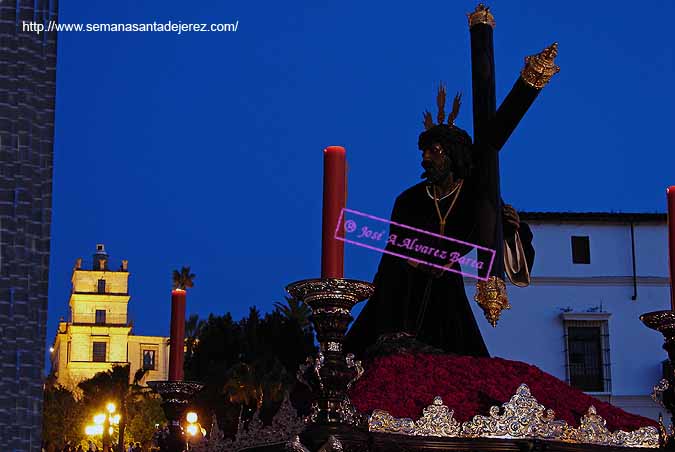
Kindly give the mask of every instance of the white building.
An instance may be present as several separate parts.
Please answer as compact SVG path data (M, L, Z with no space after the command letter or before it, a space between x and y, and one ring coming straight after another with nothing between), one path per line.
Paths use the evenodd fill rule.
M649 397L654 386L663 376L663 362L667 359L661 334L645 327L639 319L640 315L651 311L669 309L670 304L668 267L667 218L665 214L589 213L552 213L520 212L520 218L531 226L534 236L533 242L536 252L531 284L528 288L507 287L512 309L504 312L496 328L492 328L485 320L481 309L471 300L474 312L491 355L530 363L586 392L631 412L655 419L664 410ZM466 279L467 296L473 301L475 280Z

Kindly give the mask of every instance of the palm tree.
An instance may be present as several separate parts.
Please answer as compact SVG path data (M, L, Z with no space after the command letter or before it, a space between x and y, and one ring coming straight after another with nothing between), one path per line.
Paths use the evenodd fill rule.
M123 397L120 406L120 413L119 436L118 446L119 450L124 450L124 437L128 415L128 402L141 395L148 392L150 389L141 385L142 380L146 375L148 371L142 367L136 370L131 384L128 384L128 378L130 366L127 364L127 384L126 397Z
M245 406L257 405L262 398L262 388L256 377L254 367L244 362L239 362L231 367L227 373L225 383L222 390L229 402Z
M203 320L199 320L198 314L191 314L189 318L185 322L185 340L187 352L187 357L191 358L194 352L195 347L198 341L199 336L204 327L205 323Z
M173 288L176 289L186 290L186 288L192 288L194 284L193 283L193 279L195 279L196 275L190 272L190 267L183 266L180 271L176 270L173 271Z
M111 369L98 373L90 379L79 382L78 387L83 391L83 400L93 404L99 404L103 401L114 400L119 408L120 419L119 428L119 439L118 446L120 450L124 450L124 436L128 414L128 403L142 394L149 391L149 388L140 385L148 370L140 368L135 372L132 382L130 384L130 364L124 365L113 365Z
M311 314L311 310L303 301L287 296L285 298L286 304L279 302L274 302L274 307L286 318L290 320L295 320L303 329L307 329L310 325L309 322L309 318Z

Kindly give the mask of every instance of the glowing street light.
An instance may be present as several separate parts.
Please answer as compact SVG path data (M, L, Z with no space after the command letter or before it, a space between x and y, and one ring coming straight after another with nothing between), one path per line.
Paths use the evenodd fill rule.
M192 437L196 437L201 432L203 436L205 432L204 430L198 422L198 416L196 412L191 411L186 414L186 420L188 424L186 428L187 433ZM187 450L190 450L190 439L186 437L186 446Z
M89 436L101 435L103 432L103 426L101 425L89 425L85 427L85 434Z
M103 435L104 442L111 437L114 432L113 425L119 424L121 417L119 413L115 413L116 406L113 402L106 404L106 409L108 413L98 413L93 416L94 425L89 425L85 427L85 432L87 436Z
M187 419L188 423L193 424L197 422L198 418L198 417L197 413L193 412L188 412L186 416L186 421Z

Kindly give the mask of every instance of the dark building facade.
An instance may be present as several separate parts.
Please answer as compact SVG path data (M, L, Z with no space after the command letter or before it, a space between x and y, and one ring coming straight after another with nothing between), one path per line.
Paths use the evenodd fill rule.
M6 0L0 2L0 452L40 452L41 445L43 377L45 350L50 242L56 65L56 32L24 32L24 22L41 23L47 26L50 21L56 21L59 0Z

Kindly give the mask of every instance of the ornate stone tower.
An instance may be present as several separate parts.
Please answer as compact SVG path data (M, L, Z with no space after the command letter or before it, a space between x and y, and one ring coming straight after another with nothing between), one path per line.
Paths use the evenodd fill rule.
M108 257L103 244L98 244L91 268L82 268L82 259L77 259L72 276L72 290L69 302L70 310L70 322L60 322L52 358L54 371L59 383L71 387L84 378L89 378L96 373L110 368L111 363L127 363L127 343L131 329L127 317L127 309L129 300L127 264L124 260L119 270L108 270Z
M52 371L60 384L73 389L80 380L90 378L99 372L109 369L115 364L131 364L130 376L134 375L136 369L142 367L148 370L148 379L166 379L168 357L168 342L166 337L133 335L131 323L128 317L128 305L131 297L128 288L129 273L127 260L123 260L117 269L111 269L110 260L103 244L97 244L90 268L84 268L81 258L77 259L72 274L72 289L69 302L70 310L70 320L60 322L53 346L52 358Z

